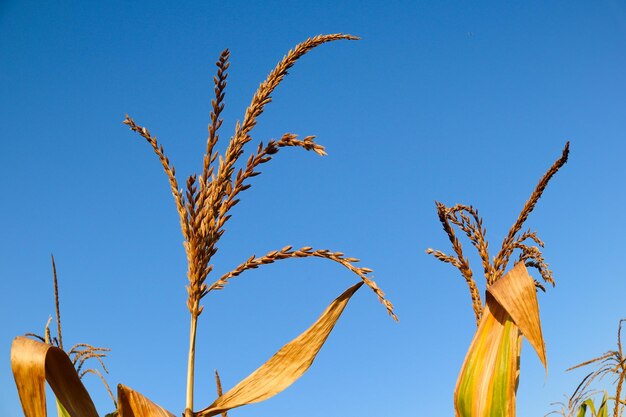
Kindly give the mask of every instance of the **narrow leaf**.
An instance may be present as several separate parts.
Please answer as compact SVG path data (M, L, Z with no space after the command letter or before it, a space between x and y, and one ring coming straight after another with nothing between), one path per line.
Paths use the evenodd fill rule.
M205 409L196 413L196 417L211 417L237 407L266 400L287 388L308 370L316 356L332 330L351 297L364 284L360 282L347 290L330 304L314 324L306 331L284 346L264 364L226 393L217 398L215 402Z
M608 397L608 393L606 391L603 396L602 402L599 410L597 416L600 417L608 417L609 409Z
M50 385L58 401L71 417L98 417L95 407L66 353L54 346L20 336L13 340L11 351L11 363L12 369L25 417L46 417L46 409L45 380Z

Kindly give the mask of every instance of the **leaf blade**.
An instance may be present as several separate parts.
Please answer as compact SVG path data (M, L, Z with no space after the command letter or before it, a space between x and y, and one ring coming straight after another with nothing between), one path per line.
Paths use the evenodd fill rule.
M98 417L95 407L69 358L64 351L51 345L30 339L19 335L13 341L11 351L11 366L25 417L46 417L46 399L44 382L47 381L59 402L70 416L91 417Z
M504 276L490 286L487 290L509 314L522 333L533 347L540 359L544 367L547 371L547 363L545 345L542 332L539 314L539 308L534 281L530 276L523 262L520 262Z
M347 290L331 303L312 326L293 340L285 345L265 363L230 390L218 398L208 407L196 413L197 417L211 417L237 407L266 400L284 390L304 374L310 366L341 315L351 297L364 283L360 282Z
M516 413L516 395L519 372L519 358L521 351L521 339L522 335L528 338L545 366L545 346L542 335L535 286L523 263L518 263L511 271L487 289L486 305L482 317L467 354L458 377L454 395L456 417L514 417Z
M148 399L148 398L126 386L118 383L118 413L120 417L176 417L172 413Z

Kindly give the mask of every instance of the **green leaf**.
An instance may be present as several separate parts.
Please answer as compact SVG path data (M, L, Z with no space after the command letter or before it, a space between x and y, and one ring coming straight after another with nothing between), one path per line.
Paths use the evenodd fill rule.
M597 417L608 417L608 403L607 392L605 391L602 401L601 405L598 411Z
M519 370L519 358L521 351L521 336L526 337L535 349L542 363L546 365L545 345L542 336L538 305L534 280L529 276L524 263L520 262L503 277L487 289L486 304L477 330L475 334L458 377L454 395L456 417L514 417L516 409L516 394Z
M59 401L59 400L55 398L57 407L58 415L60 417L71 417L69 413L63 406Z

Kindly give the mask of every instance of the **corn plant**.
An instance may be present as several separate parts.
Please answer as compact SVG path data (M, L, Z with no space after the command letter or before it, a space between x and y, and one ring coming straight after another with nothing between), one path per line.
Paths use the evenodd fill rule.
M609 406L607 393L605 392L598 407L596 405L593 401L593 399L589 398L582 404L576 417L585 417L588 410L590 413L590 417L609 417Z
M21 378L17 377L28 371L34 371L27 366L33 355L33 351L47 354L50 347L54 347L63 352L63 341L60 308L60 302L57 272L54 256L51 256L55 307L55 318L57 333L54 337L50 329L51 317L47 321L43 336L35 333L27 333L25 336L39 340L42 344L23 337L17 337L13 344L11 362L18 386L18 390L28 389L30 394L39 397L43 396L44 384L43 374L38 375L39 383L31 386L20 387ZM104 360L110 349L91 345L86 343L77 343L66 352L80 380L88 374L96 375L101 380L114 404L116 406L116 401L106 380L97 367L89 368L85 366L88 361L97 361L104 373L109 374ZM55 400L59 417L70 417L69 413L58 399Z
M544 244L534 231L519 232L553 176L567 161L570 149L567 142L561 156L548 170L541 179L505 238L497 255L491 260L482 219L474 207L460 204L448 207L438 201L436 205L439 219L456 255L448 255L438 250L428 249L427 253L459 269L469 289L477 329L466 356L456 383L454 395L455 416L460 417L514 417L516 412L516 396L519 374L519 358L521 351L521 336L526 337L538 355L543 365L547 366L545 347L540 321L536 289L546 290L543 284L530 277L527 267L536 269L546 283L554 284L554 279L541 251ZM458 228L478 251L484 271L487 289L484 305L471 268L453 228ZM512 256L517 250L519 255L513 268L505 274L506 268Z
M218 60L207 141L200 172L187 178L184 191L180 187L173 167L160 144L147 128L140 126L127 115L124 123L148 142L159 159L167 177L178 213L188 264L187 307L190 314L190 327L185 408L182 414L186 417L209 417L222 414L233 408L267 399L287 388L309 368L353 294L364 284L370 288L392 317L396 319L392 305L371 277L371 269L355 265L359 260L335 251L305 247L297 249L287 246L260 256L253 255L232 270L221 275L210 285L205 281L213 271L212 258L218 250L218 243L231 216L230 211L239 201L240 193L250 188L249 180L259 174L259 167L268 162L284 147L298 147L325 156L325 148L316 143L312 135L301 139L288 132L279 139L261 142L240 169L236 165L244 152L245 145L252 140L251 133L266 105L272 101L272 93L298 59L321 44L338 40L356 40L355 36L340 34L314 36L298 45L283 58L260 85L244 115L243 120L237 123L225 152L221 156L215 148L218 143L229 63L229 51L224 49ZM203 310L201 300L211 292L223 289L229 281L248 270L285 259L309 257L323 258L338 263L360 277L359 283L350 287L332 302L312 326L295 339L285 345L269 360L231 389L223 394L218 374L216 378L218 398L205 408L195 411L194 392L196 341L198 320ZM26 417L39 416L38 411L45 407L45 398L35 398L30 395L30 384L41 383L46 379L60 402L67 410L70 416L97 416L95 409L67 355L60 349L49 345L41 346L35 341L17 339L21 346L13 346L24 358L24 372L16 373L16 381ZM117 410L121 416L152 417L174 415L121 383L118 387Z
M544 416L557 415L564 417L608 417L609 403L608 393L604 390L603 396L598 405L594 400L599 391L591 391L583 389L583 384L580 384L572 396L568 398L566 402L560 402L552 404L553 405L560 406L560 409L552 411Z
M626 321L626 319L621 319L618 324L617 339L617 349L608 351L604 354L595 358L585 361L566 370L571 371L577 369L594 365L597 367L583 378L576 391L585 391L591 386L593 382L603 379L605 377L614 377L612 382L615 386L615 395L609 398L613 403L612 417L622 417L626 404L626 397L623 393L623 386L626 379L626 358L623 351L621 339L622 324Z

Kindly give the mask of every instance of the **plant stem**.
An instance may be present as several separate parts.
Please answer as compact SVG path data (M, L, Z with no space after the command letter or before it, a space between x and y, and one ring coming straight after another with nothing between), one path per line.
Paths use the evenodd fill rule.
M195 357L196 332L197 330L197 316L192 313L191 317L189 349L188 358L187 382L186 399L185 417L193 417L193 405L194 383Z
M616 390L615 399L614 413L614 417L619 417L621 413L620 412L620 401L622 386L626 376L626 371L622 371L622 372L619 377L619 379Z

